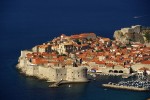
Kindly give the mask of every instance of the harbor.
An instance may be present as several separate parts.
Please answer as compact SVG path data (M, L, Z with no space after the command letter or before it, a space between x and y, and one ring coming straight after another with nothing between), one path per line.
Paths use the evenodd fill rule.
M139 91L150 91L150 81L146 80L148 81L136 80L134 81L130 81L124 82L126 81L121 81L118 83L114 83L110 82L107 84L102 84L102 86L107 88L122 89L126 90Z

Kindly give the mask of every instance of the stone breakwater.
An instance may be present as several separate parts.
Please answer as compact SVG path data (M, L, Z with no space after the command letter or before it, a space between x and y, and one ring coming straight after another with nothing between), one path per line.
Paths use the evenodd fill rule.
M114 84L102 84L103 87L111 88L120 89L130 90L135 91L149 91L149 89L145 88L141 87L143 88L140 88L132 86L121 86Z

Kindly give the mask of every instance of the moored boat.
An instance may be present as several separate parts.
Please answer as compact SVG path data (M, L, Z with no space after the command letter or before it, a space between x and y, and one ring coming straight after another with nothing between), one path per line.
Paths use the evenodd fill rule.
M147 84L150 82L136 81L131 81L123 82L124 81L117 83L119 84L109 82L108 84L102 84L103 87L109 88L122 89L136 91L150 91L149 87L150 89L150 84Z

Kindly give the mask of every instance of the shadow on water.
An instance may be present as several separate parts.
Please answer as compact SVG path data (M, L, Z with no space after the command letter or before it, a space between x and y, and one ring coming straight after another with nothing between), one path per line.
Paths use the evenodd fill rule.
M18 75L19 79L23 80L24 83L26 88L30 90L29 92L36 95L43 94L41 95L45 96L40 98L46 98L54 100L67 100L65 99L72 100L76 100L80 99L85 100L97 100L99 99L104 100L108 100L113 98L115 100L119 100L122 98L126 98L134 100L144 100L149 97L149 93L145 92L141 92L122 90L110 89L106 89L100 86L104 83L113 82L118 83L116 82L122 81L122 78L117 76L101 76L96 77L96 80L90 80L90 82L88 83L75 83L63 84L61 85L57 88L49 88L48 85L50 84L43 80L38 80L37 78L33 77L27 77L24 75L17 72L19 76ZM132 80L130 79L125 79L128 80ZM35 98L37 97L32 97ZM14 64L15 66L15 63Z
M88 100L112 100L113 97L113 100L144 100L150 96L150 94L147 92L138 92L122 90L108 89L101 87L101 84L106 83L110 82L109 81L113 82L117 82L116 83L122 80L121 77L113 76L101 76L103 75L97 76L95 80L91 79L90 82L86 83L75 83L63 84L61 85L57 88L50 88L48 87L50 83L47 82L43 80L40 80L34 77L28 77L23 74L20 74L19 70L16 69L17 60L15 59L8 59L8 60L1 63L1 68L2 72L0 73L1 77L0 77L4 82L0 82L2 94L0 94L2 98L7 97L4 99L10 100L8 99L13 99L15 100L19 98L24 98L21 100L34 100L32 99L41 100L41 99L48 100ZM9 97L6 96L9 95Z
M1 95L1 97L5 97L9 100L10 99L24 98L24 100L30 100L34 99L39 100L43 99L50 100L80 100L78 99L83 100L108 100L113 98L115 100L120 100L120 98L124 98L121 100L144 100L149 97L149 93L145 92L136 92L123 90L107 89L101 87L101 84L106 83L110 82L109 81L113 82L117 82L116 83L122 80L121 77L113 76L103 76L101 75L96 77L96 80L90 79L92 80L88 83L63 84L61 85L57 88L49 88L49 83L43 80L38 80L37 78L33 77L28 77L23 74L20 74L19 70L16 69L17 59L8 59L1 62L1 68L0 68L2 72L0 74L1 75L0 79L4 81L0 83L1 87L1 91L3 91ZM9 95L9 97L6 96Z

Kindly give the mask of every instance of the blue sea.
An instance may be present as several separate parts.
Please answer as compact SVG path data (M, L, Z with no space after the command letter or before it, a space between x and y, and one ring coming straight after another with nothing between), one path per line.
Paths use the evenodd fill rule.
M146 100L146 98L150 97L150 93L146 92L135 92L123 90L105 89L101 87L101 83L107 83L108 81L112 81L116 82L122 80L118 77L109 76L111 77L102 76L98 76L96 80L92 80L88 83L66 84L62 85L58 88L48 88L49 83L36 79L32 77L27 77L19 73L15 66L16 66L18 59L21 50L29 49L36 45L41 44L50 40L62 34L62 33L68 35L75 34L83 32L95 32L97 35L113 39L113 32L123 27L129 27L132 25L137 25L150 26L150 0L0 0L0 100Z

